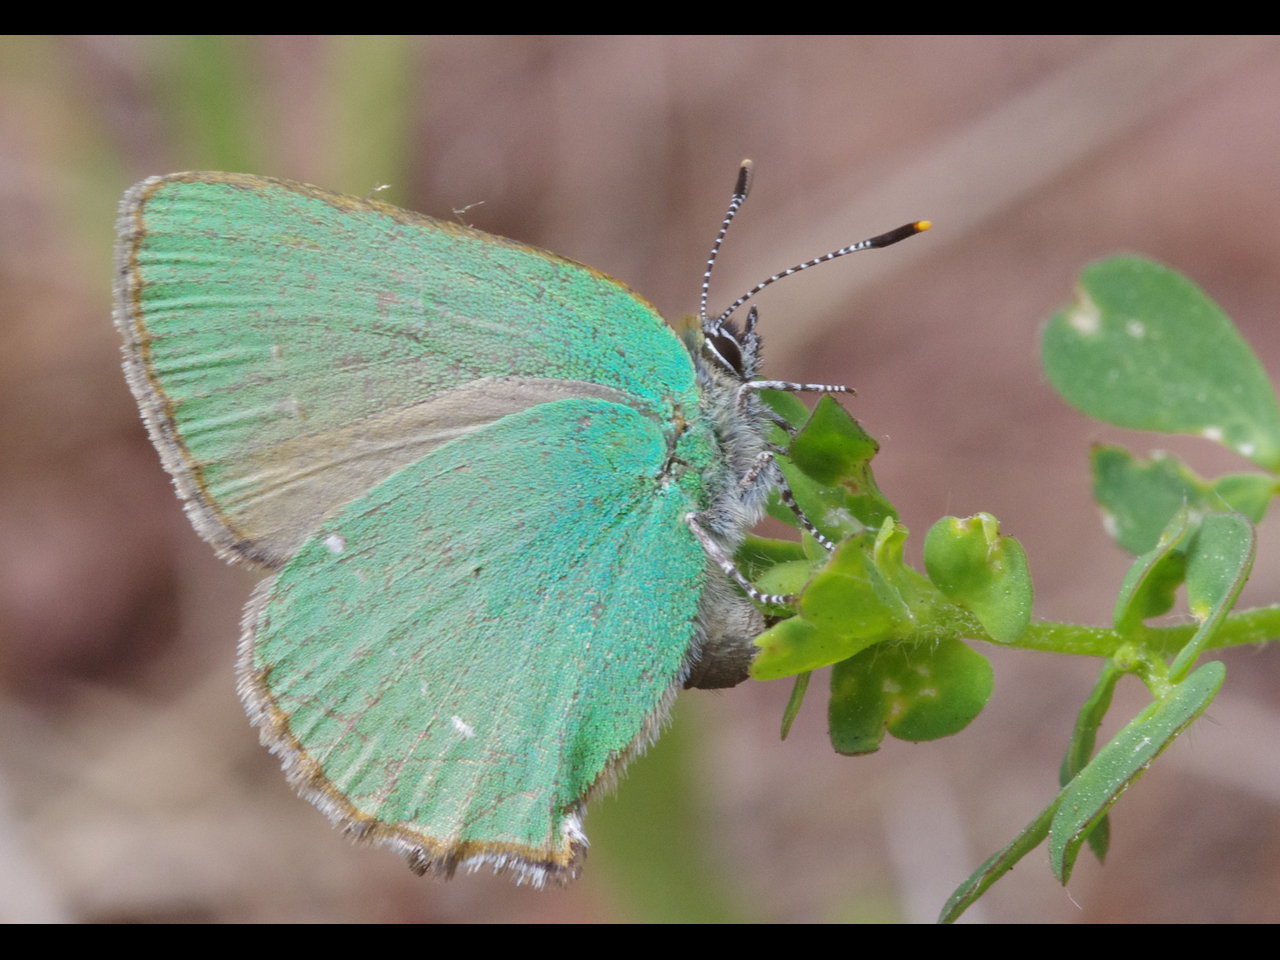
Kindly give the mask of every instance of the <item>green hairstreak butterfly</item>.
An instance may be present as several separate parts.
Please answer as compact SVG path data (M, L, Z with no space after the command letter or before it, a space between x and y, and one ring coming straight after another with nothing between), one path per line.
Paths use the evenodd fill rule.
M754 307L741 328L729 316L776 274L712 319L705 308L711 264L748 187L745 163L703 280L702 323L682 340L644 299L592 268L480 231L298 183L227 173L185 173L145 180L126 193L120 213L115 318L124 337L125 371L151 436L197 530L223 557L272 570L246 607L239 684L249 715L300 791L352 835L396 848L418 873L488 865L534 883L573 877L585 848L582 811L656 735L681 686L730 686L744 678L763 620L731 558L777 481L759 389L839 389L756 380L760 352ZM802 265L904 238L928 226L919 222Z

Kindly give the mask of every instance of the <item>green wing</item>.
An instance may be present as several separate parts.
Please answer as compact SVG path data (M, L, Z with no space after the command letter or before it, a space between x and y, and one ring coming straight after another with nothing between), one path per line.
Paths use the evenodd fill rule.
M686 671L707 559L682 519L698 495L692 471L677 483L664 472L669 447L659 426L632 408L595 400L567 400L516 413L427 454L327 521L275 578L263 583L248 611L241 655L241 688L255 722L302 792L351 833L398 848L419 872L487 863L538 883L572 876L585 841L580 828L581 805L596 787L609 785L628 759L653 740Z
M520 409L570 396L596 397L624 402L669 422L673 403L692 404L694 375L688 354L652 307L613 279L563 258L457 225L295 183L234 174L190 173L142 181L125 196L119 223L116 320L125 338L125 368L157 446L198 530L225 556L278 567L293 554L322 518L441 444Z

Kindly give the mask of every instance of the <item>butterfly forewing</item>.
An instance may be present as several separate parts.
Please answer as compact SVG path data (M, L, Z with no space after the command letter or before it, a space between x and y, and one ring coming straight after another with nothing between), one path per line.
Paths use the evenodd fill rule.
M608 396L669 420L672 403L692 403L693 371L688 355L652 307L617 282L589 268L520 244L381 204L333 194L306 185L243 175L199 173L144 180L127 194L120 218L116 319L126 339L126 369L157 445L200 532L226 555L280 566L327 514L447 440L517 410L564 396Z

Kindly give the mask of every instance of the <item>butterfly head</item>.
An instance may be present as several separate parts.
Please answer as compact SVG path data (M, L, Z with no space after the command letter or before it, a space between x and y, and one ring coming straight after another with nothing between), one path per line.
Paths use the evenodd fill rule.
M729 319L717 324L704 326L701 348L702 360L721 369L727 374L743 382L753 379L759 373L761 340L756 329L758 316L757 309L753 307L749 310L745 327L741 330L733 319Z

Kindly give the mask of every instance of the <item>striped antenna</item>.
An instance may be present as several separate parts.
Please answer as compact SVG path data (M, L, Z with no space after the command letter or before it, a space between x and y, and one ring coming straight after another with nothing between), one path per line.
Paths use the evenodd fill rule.
M907 224L895 229L801 263L773 275L759 283L736 300L709 325L703 312L703 328L717 334L732 314L745 303L768 286L784 278L823 263L866 249L885 247L930 229L932 225L930 221L924 220ZM730 211L716 243L717 247L737 207L731 204ZM704 278L704 302L708 282ZM734 199L740 207L741 201L736 194ZM710 267L709 262L707 276L709 279Z
M746 199L749 192L753 165L751 159L744 159L741 163L732 197L718 234L714 241L707 260L701 287L699 311L699 320L704 330L708 328L707 309L711 276L718 253L729 228L738 211ZM718 331L721 321L717 321L716 327Z

